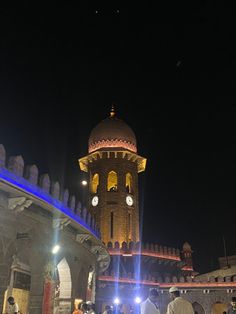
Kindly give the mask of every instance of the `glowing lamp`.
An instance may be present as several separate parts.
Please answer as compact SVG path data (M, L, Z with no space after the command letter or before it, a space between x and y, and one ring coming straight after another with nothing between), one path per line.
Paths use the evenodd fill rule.
M84 180L80 183L84 186L88 185L87 184L87 181L85 180Z
M113 302L113 303L117 305L120 304L120 299L117 297L116 297Z
M57 254L60 249L60 246L59 245L55 245L52 249L52 253L55 254Z
M140 304L142 300L141 299L139 296L137 296L134 301L135 301L136 304Z

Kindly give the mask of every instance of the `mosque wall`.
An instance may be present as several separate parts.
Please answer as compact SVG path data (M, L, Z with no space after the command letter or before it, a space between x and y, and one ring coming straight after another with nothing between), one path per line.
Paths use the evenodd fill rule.
M123 307L124 312L128 314L131 309L136 313L139 305L135 303L135 299L138 295L143 300L147 299L149 288L156 288L150 285L141 285L129 283L124 283L114 284L110 282L100 281L99 280L98 285L97 303L98 311L107 305L113 305L114 298L118 296ZM189 287L187 288L180 289L181 296L191 302L195 311L199 314L215 314L222 313L226 308L226 312L230 303L232 296L236 296L236 290L216 287L209 289L205 289L204 287L198 288ZM165 314L168 304L171 300L168 292L169 288L165 288L156 286L156 287L159 292L158 303L160 308L161 314Z
M4 147L0 144L0 309L1 313L6 313L6 300L8 296L13 295L20 306L22 314L54 313L57 309L60 313L72 313L74 299L95 299L95 280L98 270L104 268L109 260L109 256L103 248L95 222L82 206L75 201L74 196L70 197L68 191L60 189L59 183L51 183L48 175L44 175L39 178L37 166L24 167L24 162L21 156L11 157L7 160ZM57 243L61 246L56 255L51 252Z

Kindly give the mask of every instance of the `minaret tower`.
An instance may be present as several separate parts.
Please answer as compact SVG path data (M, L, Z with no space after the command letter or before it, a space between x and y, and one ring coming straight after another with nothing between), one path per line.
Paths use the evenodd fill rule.
M80 169L89 173L89 209L92 215L94 216L100 230L102 241L107 244L109 242L128 242L132 241L136 242L140 240L139 235L139 208L138 185L138 173L145 170L146 163L146 159L137 154L137 147L135 134L129 126L122 120L116 117L114 106L112 106L109 117L101 121L91 132L88 145L88 155L79 160Z

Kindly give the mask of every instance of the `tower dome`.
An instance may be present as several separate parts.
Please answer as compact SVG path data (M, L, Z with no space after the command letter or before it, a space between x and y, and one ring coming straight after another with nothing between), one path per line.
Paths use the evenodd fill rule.
M88 146L89 153L102 149L102 150L106 149L119 150L125 149L136 153L137 151L136 138L134 133L132 129L122 120L117 118L115 115L114 107L112 107L109 117L103 120L97 125L92 129L89 139Z

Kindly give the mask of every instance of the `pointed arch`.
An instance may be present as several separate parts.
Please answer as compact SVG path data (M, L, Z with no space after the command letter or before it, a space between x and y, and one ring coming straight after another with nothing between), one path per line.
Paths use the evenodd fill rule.
M66 259L64 258L58 263L57 267L60 285L60 293L59 298L66 299L70 299L71 297L72 284L71 281L71 275L70 268Z
M111 171L108 173L107 182L107 191L117 191L118 177L116 172L115 171Z
M128 193L132 193L133 189L133 182L132 175L130 173L126 173L126 178L125 185L127 194Z
M200 314L205 314L205 312L203 308L198 302L194 302L192 305L195 313Z
M99 182L99 174L97 173L95 173L92 178L91 191L93 193L97 193Z

